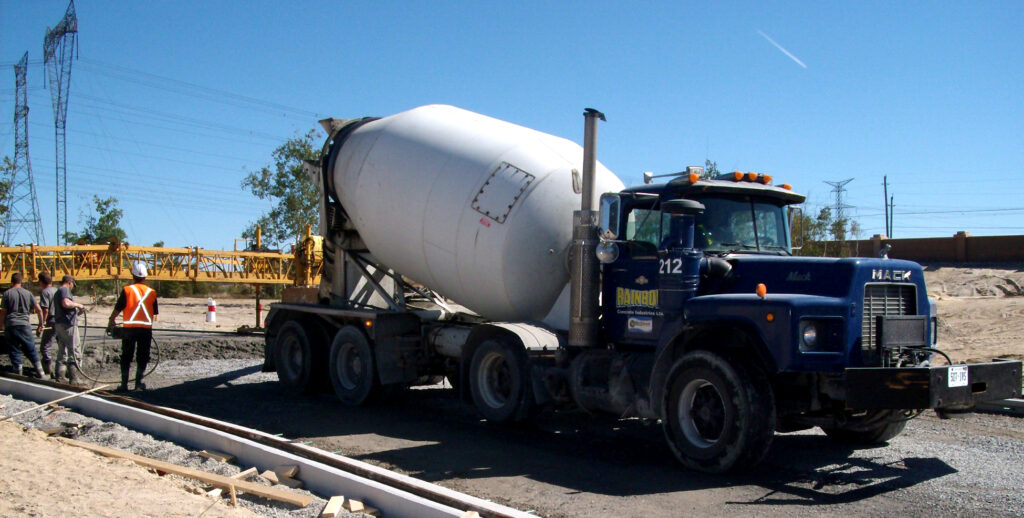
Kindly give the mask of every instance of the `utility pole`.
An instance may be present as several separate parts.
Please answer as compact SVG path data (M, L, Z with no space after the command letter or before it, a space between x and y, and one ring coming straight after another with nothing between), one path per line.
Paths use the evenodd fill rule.
M889 209L888 200L889 198L887 190L887 176L883 176L883 204L885 207L885 235L890 236L891 231L889 223L890 222L889 215Z
M892 233L894 232L893 224L894 212L894 196L890 196L889 200L888 213L889 217L888 224L889 230L887 236L891 238L893 237Z
M35 186L29 157L28 130L27 118L28 114L26 80L27 58L27 51L14 68L16 83L16 103L14 117L15 147L14 160L14 168L8 193L4 201L7 206L7 211L3 233L3 243L10 246L24 238L22 243L45 244Z
M67 198L65 129L72 60L77 49L77 18L73 1L71 0L64 16L54 28L48 28L44 40L44 62L47 68L55 125L56 173L57 244L66 244L65 235L67 231Z

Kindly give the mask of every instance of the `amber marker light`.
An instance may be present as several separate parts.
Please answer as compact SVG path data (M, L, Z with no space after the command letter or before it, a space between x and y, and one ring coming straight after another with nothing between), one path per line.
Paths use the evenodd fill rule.
M786 190L792 190L792 186L789 184L782 184L781 187Z
M775 318L773 313L767 313L766 315L766 319L769 323L773 322Z
M764 184L770 184L772 181L772 177L769 175L762 175L761 178L761 182Z
M762 299L766 297L767 289L765 284L761 283L759 283L756 287L756 292L757 296L761 297Z
M364 323L365 327L369 328L373 326L373 321L369 320L366 320Z
M693 184L697 183L699 179L699 175L695 173L690 173L688 177L689 183Z
M743 173L739 171L734 171L733 174L734 181L739 181L743 179Z
M756 172L748 172L747 175L747 180L752 182L756 181L758 176Z

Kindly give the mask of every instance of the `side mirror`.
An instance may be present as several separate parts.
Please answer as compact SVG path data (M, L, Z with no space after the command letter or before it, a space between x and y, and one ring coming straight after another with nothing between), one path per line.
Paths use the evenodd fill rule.
M788 206L788 221L792 250L798 250L802 248L803 244L803 235L806 229L802 228L803 221L802 218L802 208L795 206ZM794 225L794 222L801 221L801 227L797 234Z
M605 239L613 240L618 237L621 202L618 194L606 193L601 196L600 203L600 236Z

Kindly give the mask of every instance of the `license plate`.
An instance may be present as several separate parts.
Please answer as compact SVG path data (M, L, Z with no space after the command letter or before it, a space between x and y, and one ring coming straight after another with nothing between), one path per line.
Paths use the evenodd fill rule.
M960 387L968 385L968 366L950 366L948 370L948 387Z

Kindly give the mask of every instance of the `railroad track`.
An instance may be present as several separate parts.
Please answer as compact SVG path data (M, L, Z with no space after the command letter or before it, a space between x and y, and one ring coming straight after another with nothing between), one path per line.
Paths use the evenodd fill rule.
M96 391L61 403L85 415L118 423L160 438L199 449L214 449L235 455L239 460L248 459L247 463L270 466L303 460L309 463L301 469L307 487L324 495L341 494L336 487L347 484L346 495L365 495L389 517L462 516L465 511L476 511L482 517L509 518L529 518L533 515L362 462L255 430L189 413L149 404L127 396L104 391ZM0 391L19 398L42 403L88 390L80 387L0 373Z

